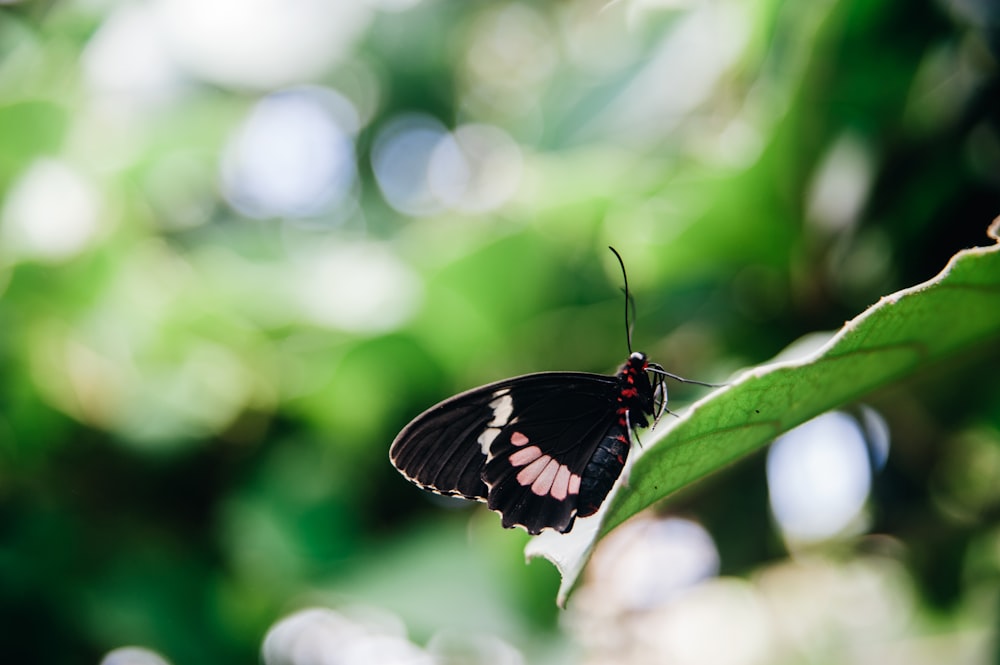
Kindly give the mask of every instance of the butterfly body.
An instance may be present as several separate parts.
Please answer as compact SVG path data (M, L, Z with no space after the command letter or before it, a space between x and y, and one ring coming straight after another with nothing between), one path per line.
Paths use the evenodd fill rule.
M489 508L500 513L504 527L521 526L534 535L547 528L567 533L577 518L595 514L622 472L632 441L632 429L645 427L664 410L666 397L661 366L649 363L645 354L633 352L617 374L612 376L575 372L545 372L512 378L461 393L425 411L402 430L390 448L390 460L404 476L421 487L442 494L486 502Z

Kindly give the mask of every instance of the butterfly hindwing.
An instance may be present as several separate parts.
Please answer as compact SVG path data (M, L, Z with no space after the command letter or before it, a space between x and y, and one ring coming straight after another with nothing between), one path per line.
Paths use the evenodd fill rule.
M504 527L520 525L533 535L548 527L564 533L571 528L577 512L582 478L588 463L602 439L614 414L617 389L614 382L597 382L589 378L565 386L565 390L546 393L523 408L516 408L514 417L492 442L483 476L488 487L488 507L501 513Z

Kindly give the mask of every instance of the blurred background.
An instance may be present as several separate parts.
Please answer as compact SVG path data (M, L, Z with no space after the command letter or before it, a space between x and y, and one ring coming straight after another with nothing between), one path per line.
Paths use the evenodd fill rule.
M472 386L524 372L563 369L611 373L626 355L620 273L607 244L623 253L637 305L634 344L675 374L711 381L767 360L806 333L834 330L883 295L930 278L960 249L989 243L984 229L1000 211L1000 5L989 0L651 0L530 2L177 0L6 1L0 3L0 631L5 659L23 663L699 663L997 663L1000 604L1000 349L987 344L871 396L866 404L823 416L617 530L603 543L567 611L555 608L558 574L546 561L523 562L524 532L501 530L496 514L418 491L389 466L387 447L404 423L432 403ZM671 386L672 409L704 392Z

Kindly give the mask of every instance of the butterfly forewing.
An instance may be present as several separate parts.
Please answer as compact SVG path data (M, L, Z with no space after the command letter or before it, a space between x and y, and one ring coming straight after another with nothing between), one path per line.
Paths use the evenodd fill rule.
M486 501L487 489L481 478L482 468L487 458L476 441L493 417L492 400L493 386L486 386L454 397L431 408L413 421L397 436L390 449L390 460L409 479L424 488L446 495L457 495L469 499Z

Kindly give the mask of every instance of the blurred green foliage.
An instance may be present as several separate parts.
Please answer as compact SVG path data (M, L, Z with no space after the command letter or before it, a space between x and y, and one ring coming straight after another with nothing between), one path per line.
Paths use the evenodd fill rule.
M558 577L546 563L522 564L523 533L502 531L495 516L480 508L455 510L408 485L387 462L388 443L411 416L455 391L518 373L554 369L610 372L625 355L620 279L608 243L624 254L637 304L635 345L675 373L710 380L766 360L804 333L836 328L884 294L929 279L961 248L985 244L984 227L1000 212L999 18L994 3L837 0L817 2L314 3L277 10L265 3L221 3L219 13L199 13L183 0L145 3L9 2L0 8L0 630L10 662L95 662L116 646L142 644L176 663L253 663L269 627L291 610L310 605L375 605L401 617L419 644L444 628L498 635L535 660L571 661L573 635L553 605ZM891 539L918 590L917 607L943 631L995 630L997 616L1000 407L998 348L993 342L877 393L872 400L890 424L893 454L874 487L870 532ZM348 186L313 212L267 213L243 207L228 174L240 133L263 99L303 87L336 91L354 109ZM498 128L515 148L516 188L493 201L503 169L486 160L480 199L434 195L425 214L408 214L388 196L372 154L389 122L417 111L450 131L473 124ZM716 538L725 574L748 575L788 554L769 518L761 460L755 457L678 496L663 508L699 518ZM872 540L835 543L836 552L863 550ZM693 394L681 388L671 393L680 406Z

